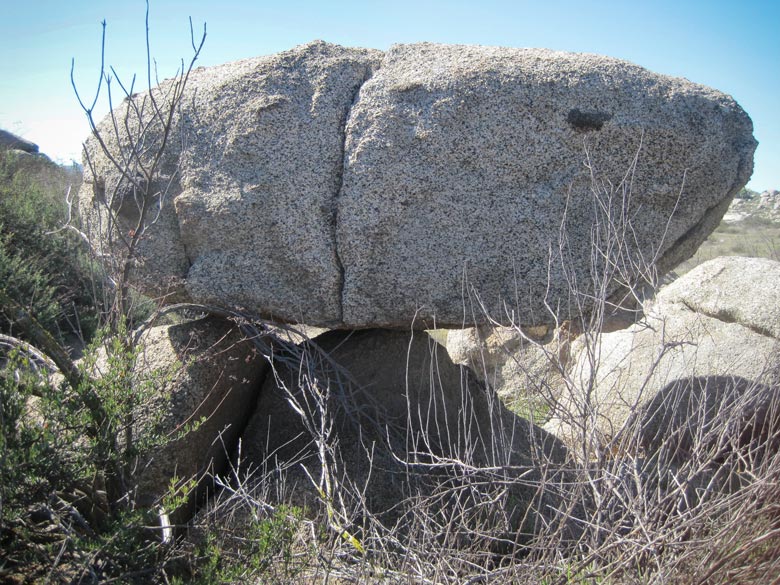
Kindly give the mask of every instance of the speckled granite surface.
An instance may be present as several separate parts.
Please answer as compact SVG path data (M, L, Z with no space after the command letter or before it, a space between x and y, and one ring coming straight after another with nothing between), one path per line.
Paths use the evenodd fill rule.
M732 98L711 88L653 73L630 63L606 57L545 50L423 44L397 45L385 53L367 49L350 49L317 41L279 54L193 71L163 166L164 204L158 222L146 229L134 278L149 293L242 308L274 318L330 327L408 327L411 322L455 326L474 323L474 292L492 315L503 321L508 310L525 325L552 319L544 304L570 314L572 277L584 290L592 287L593 245L605 247L607 232L620 233L627 254L612 256L625 266L656 260L664 269L691 254L718 223L731 198L750 178L754 145L751 120ZM83 215L96 217L94 184L109 192L123 193L120 178L90 141L96 176L88 171L80 198Z

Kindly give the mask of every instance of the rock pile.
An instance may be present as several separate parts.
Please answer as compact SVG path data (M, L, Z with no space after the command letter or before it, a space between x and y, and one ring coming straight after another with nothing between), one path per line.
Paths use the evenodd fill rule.
M234 410L236 429L252 414L244 438L243 472L284 471L295 501L303 506L325 503L332 520L331 482L348 485L365 510L398 525L418 497L434 494L442 518L450 516L455 493L478 498L471 485L503 486L501 493L468 509L504 514L508 533L530 537L570 484L556 476L569 452L548 430L570 439L570 423L560 412L575 412L572 380L593 379L592 396L608 414L595 422L604 437L615 436L635 414L650 433L676 434L678 427L658 431L652 399L665 393L699 395L722 385L698 381L728 374L755 381L776 349L778 298L762 284L777 265L726 261L698 269L660 293L641 324L597 338L600 367L595 371L591 352L552 327L589 310L591 301L618 292L622 284L650 268L662 273L691 255L721 219L733 197L751 177L754 146L751 120L732 98L714 90L606 57L541 50L419 44L395 46L385 53L314 42L280 54L193 71L171 131L178 138L163 154L158 173L142 191L152 200L139 201L139 180L117 171L92 138L79 205L99 244L116 255L119 234L137 238L132 278L146 293L240 310L275 320L337 329L302 344L274 342L273 375L244 372L245 357L222 352L234 370L220 363L205 372L216 376L181 395L207 396L224 381L241 403L215 409L192 457L182 454L182 470L195 475L212 461L215 435L235 442L219 412ZM451 361L414 328L485 323L488 315L519 326L560 347L539 352L499 329L478 331L479 350L462 347L460 362L490 367L505 386L550 370L545 359L567 353L558 374L560 410L544 430L504 409L490 386ZM132 133L149 121L130 118L130 136L115 136L110 118L101 125L110 150L133 147ZM198 334L208 347L226 340L225 324L215 321ZM147 145L154 144L164 130L151 123L143 131ZM734 287L748 276L760 299ZM771 418L761 404L753 402L755 417ZM141 202L152 219L139 227ZM543 459L545 481L533 483ZM742 383L731 385L724 396L739 394ZM127 102L115 113L124 119Z

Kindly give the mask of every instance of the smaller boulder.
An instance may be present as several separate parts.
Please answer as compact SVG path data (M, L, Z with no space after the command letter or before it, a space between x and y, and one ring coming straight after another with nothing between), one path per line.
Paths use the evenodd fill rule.
M518 330L510 327L493 327L485 325L466 329L448 330L446 348L453 362L468 367L476 377L490 386L508 408L534 420L546 410L540 385L548 385L560 377L558 365L561 350L566 348L551 327L545 325Z
M674 404L686 412L690 400L712 402L705 411L728 409L741 389L771 387L777 360L780 337L780 263L766 259L729 257L715 259L699 266L664 288L646 306L644 319L627 329L594 336L582 336L573 343L568 375L570 383L560 389L556 414L545 428L569 442L581 441L580 431L584 420L593 429L604 444L629 430L635 412L657 412L659 404ZM667 412L660 417L671 421L688 415L679 413L670 419ZM737 384L724 384L723 380L745 380ZM646 445L652 448L655 439Z
M183 482L195 477L198 487L197 496L202 496L209 486L209 477L226 471L228 455L235 447L256 401L257 389L268 364L232 322L216 317L208 317L182 324L153 327L144 333L140 341L142 349L136 361L134 371L134 390L143 392L148 398L136 412L135 436L142 441L151 433L162 434L165 439L172 439L138 462L135 478L137 504L143 507L155 506L167 491L174 476ZM185 520L194 512L197 498L190 496L182 509L175 511L175 521Z
M670 465L678 466L692 460L706 460L721 464L726 463L733 454L739 453L744 461L754 460L766 454L775 452L780 444L780 386L769 386L736 376L702 376L677 380L669 384L638 409L633 421L639 424L641 444L647 454L661 462L663 467Z

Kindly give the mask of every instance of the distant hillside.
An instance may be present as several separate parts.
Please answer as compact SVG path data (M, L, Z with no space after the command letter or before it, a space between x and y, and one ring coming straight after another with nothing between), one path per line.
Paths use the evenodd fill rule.
M735 198L719 226L701 246L694 257L681 265L674 271L678 274L683 274L702 262L721 256L736 256L759 257L780 260L780 190L770 190L760 193L743 189L739 196Z
M25 150L12 147L19 144L9 139L0 142L0 290L16 301L55 336L90 336L97 322L96 285L87 251L82 240L71 230L63 229L68 220L67 194L75 195L83 179L79 165L61 166L28 145ZM0 333L15 334L13 318L6 307L0 307Z

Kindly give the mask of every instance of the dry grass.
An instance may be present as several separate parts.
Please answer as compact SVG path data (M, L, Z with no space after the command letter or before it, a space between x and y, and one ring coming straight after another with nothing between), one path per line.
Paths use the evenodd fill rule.
M676 273L681 275L689 271L699 264L721 256L739 256L765 258L780 260L780 222L773 220L769 215L749 215L743 219L723 221L701 246L693 257L675 269Z

